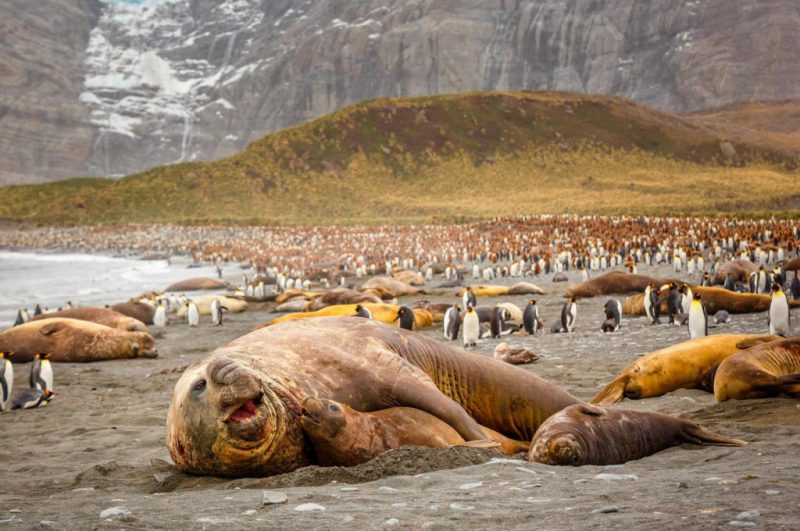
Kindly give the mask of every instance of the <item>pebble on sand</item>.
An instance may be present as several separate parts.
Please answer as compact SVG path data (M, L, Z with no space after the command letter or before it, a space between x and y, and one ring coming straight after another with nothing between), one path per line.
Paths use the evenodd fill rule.
M728 525L732 527L753 527L756 525L752 522L742 521L733 520L733 521L728 522Z
M760 512L755 509L754 509L742 512L737 515L737 520L744 520L757 517L760 516Z
M464 490L468 490L480 487L483 485L483 482L475 482L473 483L466 483L459 486L459 489Z
M399 519L395 518L390 518L384 522L385 525L389 525L391 526L396 525L399 523Z
M325 511L326 509L325 507L318 504L312 503L305 503L295 507L294 510L300 512L321 511Z
M114 516L129 515L132 513L123 507L115 506L106 509L101 512L99 516L100 519L108 519Z
M288 498L286 494L282 492L278 492L274 491L264 490L262 493L262 505L281 504L286 503Z
M619 511L618 507L614 505L609 505L611 506L605 506L595 509L590 512L595 513L606 514L609 513L615 513L619 512Z
M638 476L634 474L619 474L603 473L595 475L595 479L599 480L608 481L638 480Z

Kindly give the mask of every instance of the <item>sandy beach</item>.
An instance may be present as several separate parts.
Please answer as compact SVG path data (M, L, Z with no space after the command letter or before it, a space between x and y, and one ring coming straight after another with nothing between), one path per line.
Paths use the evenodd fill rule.
M618 407L670 413L696 422L704 427L751 443L742 448L680 446L621 466L552 467L524 461L523 454L509 459L492 450L459 447L441 450L404 448L386 453L374 461L349 469L310 467L270 478L229 480L183 475L171 463L164 442L166 412L174 384L184 368L213 350L276 316L267 309L228 316L223 327L213 327L207 317L196 330L179 321L158 334L159 359L55 365L56 399L45 408L0 414L2 478L0 493L0 527L17 529L274 528L288 529L461 528L477 529L500 528L722 528L733 526L779 529L800 527L800 459L800 401L785 398L715 403L712 394L683 389L659 398L620 403ZM644 317L624 320L621 332L604 335L599 329L606 296L580 301L576 333L509 338L510 345L525 345L543 358L524 367L587 401L624 366L641 355L687 339L687 329L667 325L651 326ZM568 283L553 284L544 276L531 280L548 290L548 295L538 297L545 328L558 318L565 287L579 281L578 271L570 270ZM709 334L767 332L767 317L762 314L734 315L730 324L710 328ZM498 340L482 340L474 352L490 357ZM674 276L669 267L642 267L640 274ZM17 366L16 386L27 385L28 365ZM452 288L443 295L426 295L434 302L457 301ZM440 326L421 332L443 341ZM529 296L494 299L523 305ZM264 504L266 498L286 499L284 503ZM403 298L400 302L410 304L417 298Z

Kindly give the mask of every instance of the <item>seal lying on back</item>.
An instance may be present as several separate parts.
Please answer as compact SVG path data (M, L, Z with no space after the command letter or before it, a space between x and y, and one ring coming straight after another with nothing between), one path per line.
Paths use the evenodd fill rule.
M85 362L138 357L158 357L154 338L146 332L129 332L82 320L63 318L49 318L30 322L12 328L0 333L0 351L8 351L15 352L12 362L23 363L31 361L37 353L52 353L51 362Z
M358 317L330 317L289 321L253 332L220 348L186 370L176 385L167 419L167 445L173 460L180 471L227 476L262 476L286 472L316 462L314 451L300 424L303 401L309 397L332 399L364 413L396 406L413 407L433 415L451 426L465 441L486 440L482 425L517 441L530 441L537 428L547 417L578 400L565 391L522 369L466 352L425 336Z
M764 335L720 334L686 341L651 353L640 358L630 364L612 381L590 401L594 404L609 405L619 402L625 398L636 399L656 397L678 389L701 389L711 392L713 388L713 374L720 363L728 357L758 344L777 340L777 336Z
M574 466L619 464L648 456L660 451L683 443L725 446L744 446L746 442L718 435L690 422L659 413L607 408L586 404L577 404L568 407L552 416L544 422L534 436L528 456L529 460L552 465L570 465Z
M464 444L464 439L448 424L427 412L407 407L395 407L368 413L359 412L346 405L331 400L308 397L303 402L303 414L300 418L300 423L305 433L311 440L318 462L323 465L351 466L367 462L385 451L407 445L425 446L436 448ZM503 453L511 454L528 450L528 444L508 439L497 433L484 428L490 447L498 446Z
M800 338L795 337L758 345L730 357L719 365L714 380L714 392L717 403L732 399L754 399L784 394L800 398Z
M67 318L88 321L118 329L132 332L137 331L144 332L148 331L147 326L139 320L107 308L91 307L79 307L35 316L32 320L40 320L48 318Z

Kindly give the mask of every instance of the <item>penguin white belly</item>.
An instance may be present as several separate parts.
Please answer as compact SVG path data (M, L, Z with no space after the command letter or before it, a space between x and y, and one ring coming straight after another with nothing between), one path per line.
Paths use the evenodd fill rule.
M199 325L199 313L197 308L193 303L189 308L187 315L189 326L193 327Z
M689 313L689 321L688 325L689 327L690 339L693 339L706 336L706 320L705 316L701 310L695 310L692 308Z
M3 360L4 367L4 371L0 381L0 406L0 410L5 411L10 410L10 400L13 392L14 378L14 373L13 364L8 360Z
M773 296L769 311L769 322L770 334L775 335L779 335L787 338L790 334L790 329L789 304L784 294L783 297Z
M167 322L166 317L166 309L164 305L160 305L156 310L153 320L155 327L165 327Z
M45 383L47 390L54 391L54 377L53 373L52 364L49 360L43 360L41 364L40 373L40 377Z
M443 333L445 338L449 340L453 340L455 338L450 337L450 329L451 321L453 317L453 309L449 308L446 312L444 316L443 325Z
M463 338L465 346L470 346L476 344L480 334L480 323L477 314L473 313L464 317L463 326Z
M213 325L221 325L221 306L218 300L215 299L211 305L211 317Z

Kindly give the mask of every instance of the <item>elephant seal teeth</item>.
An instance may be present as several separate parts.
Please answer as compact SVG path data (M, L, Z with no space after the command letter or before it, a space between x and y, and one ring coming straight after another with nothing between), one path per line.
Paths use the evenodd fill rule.
M257 409L261 402L261 395L253 399L248 399L228 417L228 420L239 423L245 423L261 415L260 414Z

